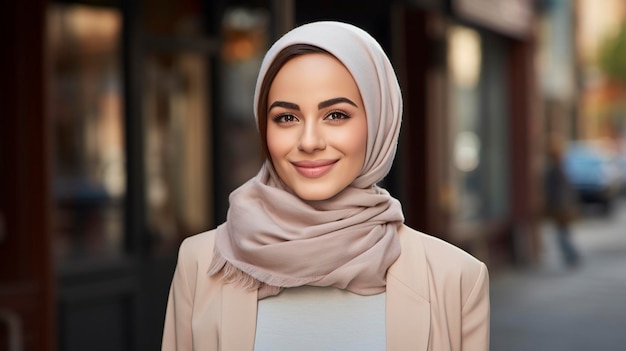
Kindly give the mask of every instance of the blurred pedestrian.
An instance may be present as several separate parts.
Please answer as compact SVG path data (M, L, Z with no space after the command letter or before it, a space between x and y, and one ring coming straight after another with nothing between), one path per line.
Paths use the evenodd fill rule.
M559 135L555 134L550 136L548 140L547 161L545 171L544 188L546 213L553 223L555 227L557 236L558 244L564 260L569 267L574 267L578 265L580 261L580 255L573 242L571 236L571 225L578 215L578 196L565 171L564 166L565 140Z
M258 175L231 193L227 221L214 230L190 237L182 243L170 292L163 338L163 350L467 350L488 350L489 334L488 272L484 264L453 245L405 226L401 204L384 189L376 185L390 170L396 149L402 113L402 98L395 73L382 48L369 34L354 26L336 22L316 22L296 28L277 41L267 53L261 67L255 92L255 114L266 159Z

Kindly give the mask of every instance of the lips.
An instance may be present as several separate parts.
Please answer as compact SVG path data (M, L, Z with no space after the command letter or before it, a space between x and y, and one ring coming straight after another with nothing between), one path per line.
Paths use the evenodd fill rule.
M317 178L322 176L328 173L334 166L338 160L314 160L310 161L298 161L292 162L297 172L303 176L309 178Z

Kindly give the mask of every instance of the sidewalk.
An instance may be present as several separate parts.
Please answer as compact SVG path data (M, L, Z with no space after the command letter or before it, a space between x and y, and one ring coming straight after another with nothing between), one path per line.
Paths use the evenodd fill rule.
M511 271L492 277L491 288L491 350L495 351L588 350L626 350L626 202L621 202L611 219L597 218L587 218L574 226L574 241L582 252L583 262L579 268L569 269L562 264L552 228L547 224L543 229L544 257L541 266L530 269Z

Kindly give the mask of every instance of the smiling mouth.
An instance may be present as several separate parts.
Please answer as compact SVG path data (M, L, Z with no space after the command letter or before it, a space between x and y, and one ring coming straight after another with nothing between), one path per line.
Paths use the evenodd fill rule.
M329 172L334 166L338 160L319 160L317 161L306 161L292 162L297 172L301 175L308 178L317 178L321 177Z

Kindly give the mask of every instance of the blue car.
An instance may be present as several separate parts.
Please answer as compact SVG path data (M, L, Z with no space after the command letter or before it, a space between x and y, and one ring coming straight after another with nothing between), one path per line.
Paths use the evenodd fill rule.
M564 158L564 167L566 174L574 187L577 191L580 199L583 203L599 203L605 212L610 212L613 202L618 195L622 186L621 181L622 176L617 158L608 152L590 143L584 142L573 142L569 146Z

